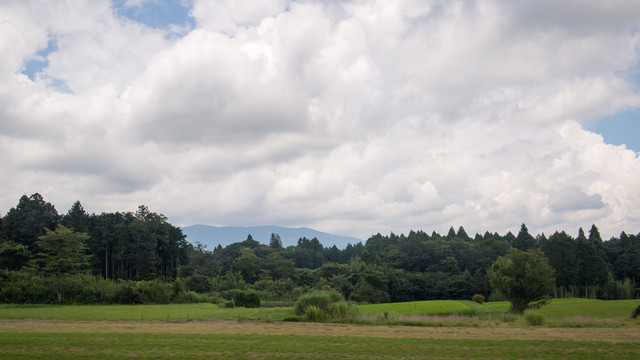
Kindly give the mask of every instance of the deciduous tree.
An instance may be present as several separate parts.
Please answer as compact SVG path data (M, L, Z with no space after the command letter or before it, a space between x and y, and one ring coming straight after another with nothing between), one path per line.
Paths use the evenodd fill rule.
M61 281L63 277L84 270L88 265L88 257L85 253L85 242L90 236L86 233L78 233L59 224L54 231L46 229L46 234L38 237L38 246L42 251L38 260L41 264L41 269L46 275L50 275L56 277L55 286L55 290L58 302L60 302L62 294Z
M511 311L521 313L534 302L542 300L549 296L553 290L555 281L554 276L554 271L541 251L536 249L532 249L525 251L512 248L508 254L497 259L492 266L492 275L491 284L498 290L502 292L511 303Z

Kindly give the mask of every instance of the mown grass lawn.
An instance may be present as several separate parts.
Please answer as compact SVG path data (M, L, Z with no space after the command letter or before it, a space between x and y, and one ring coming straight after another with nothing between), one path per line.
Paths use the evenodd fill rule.
M640 349L640 329L569 329L560 331L548 329L497 329L459 328L449 329L327 324L239 322L229 320L200 322L196 321L179 323L97 322L23 321L1 320L0 325L0 357L4 359L24 358L39 359L140 358L145 359L171 358L210 359L358 359L377 358L410 359L485 359L489 358L550 359L636 359Z

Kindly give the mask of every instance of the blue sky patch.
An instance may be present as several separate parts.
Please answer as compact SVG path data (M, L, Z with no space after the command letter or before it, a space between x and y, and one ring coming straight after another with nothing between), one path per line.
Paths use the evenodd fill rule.
M600 118L591 125L586 127L589 130L598 133L602 135L606 143L617 145L625 144L626 147L636 152L640 152L640 108L628 110L619 112L613 115Z
M193 27L194 23L189 14L191 6L191 2L182 0L171 0L145 1L138 5L127 5L126 0L115 0L114 5L118 15L123 16L152 28L159 29L164 29L171 25L185 26L189 26Z
M22 73L28 76L32 81L36 81L36 74L40 72L48 66L49 64L47 57L50 53L58 50L57 42L53 39L48 41L47 48L39 50L36 54L36 56L26 61L24 65L24 69Z

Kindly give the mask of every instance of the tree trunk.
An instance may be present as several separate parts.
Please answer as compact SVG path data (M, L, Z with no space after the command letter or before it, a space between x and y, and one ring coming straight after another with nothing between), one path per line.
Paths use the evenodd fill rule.
M108 245L105 245L105 269L104 278L107 279L108 279Z

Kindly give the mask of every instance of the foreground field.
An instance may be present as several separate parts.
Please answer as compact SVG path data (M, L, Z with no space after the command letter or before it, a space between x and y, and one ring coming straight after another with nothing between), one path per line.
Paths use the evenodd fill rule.
M454 359L510 358L531 359L637 359L640 354L640 328L612 329L580 329L446 328L371 326L344 324L242 322L230 320L175 322L81 322L2 320L0 324L0 353L3 359L23 358L36 359L128 358L251 359L329 359L333 358Z
M359 324L328 324L278 321L294 316L293 308L227 309L211 304L111 306L34 306L0 305L0 359L87 359L92 358L141 359L176 358L203 359L374 359L384 358L403 359L481 359L486 358L509 359L640 359L640 322L629 319L630 311L640 304L639 300L611 301L564 299L554 301L536 312L545 316L544 326L529 326L523 317L507 316L508 303L489 303L482 305L465 301L430 301L360 306ZM390 326L386 324L406 324L421 326ZM369 322L377 325L361 325Z

